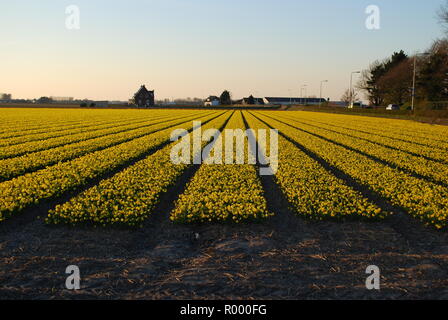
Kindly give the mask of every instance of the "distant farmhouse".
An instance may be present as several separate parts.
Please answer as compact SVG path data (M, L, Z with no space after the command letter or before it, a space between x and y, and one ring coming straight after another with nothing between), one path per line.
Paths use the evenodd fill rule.
M272 97L258 98L251 96L245 97L239 100L234 100L232 104L239 105L268 105L275 106L282 105L280 106L295 105L317 105L322 104L328 101L326 99L314 98L308 98L286 97ZM220 106L220 98L216 96L209 96L204 102L204 106Z
M220 104L220 98L216 96L209 96L204 102L204 106L219 106Z
M73 97L61 97L51 96L52 101L56 102L65 103L71 103L75 100L74 99Z
M320 103L324 103L328 101L322 98L308 98L278 97L265 97L264 100L265 104L274 105L319 105Z
M256 98L252 96L248 97L241 100L241 104L244 105L264 105L265 103L263 98Z
M155 98L154 91L150 91L144 86L146 85L142 85L139 90L135 93L133 99L130 100L131 103L136 105L139 107L147 107L154 106L155 102Z
M0 100L4 101L8 101L12 100L12 96L11 94L1 93L0 94Z

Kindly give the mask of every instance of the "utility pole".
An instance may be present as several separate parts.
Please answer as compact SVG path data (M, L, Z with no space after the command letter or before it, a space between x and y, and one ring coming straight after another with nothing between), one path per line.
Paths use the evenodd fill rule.
M321 107L322 101L321 102L322 98L322 87L323 83L328 83L328 80L323 80L322 82L321 80L320 87L320 94L319 107Z
M428 53L421 53L423 54L416 53L414 56L414 60L413 77L412 94L411 110L414 111L415 96L416 86L416 71L417 57L420 56L426 56L430 54Z
M353 108L353 88L352 84L353 78L353 74L359 74L362 72L360 71L355 71L351 73L350 80L350 90L349 88L350 92L349 91L350 98L350 102L349 107L352 108Z
M307 85L303 85L301 88L301 96L302 94L302 90L305 90L304 103L305 107L307 103L306 93Z

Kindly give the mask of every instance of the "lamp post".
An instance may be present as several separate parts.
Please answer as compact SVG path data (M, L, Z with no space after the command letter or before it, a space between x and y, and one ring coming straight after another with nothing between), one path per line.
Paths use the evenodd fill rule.
M319 107L321 107L322 101L321 103L322 97L322 87L323 83L328 83L328 80L322 80L320 84L320 94Z
M420 56L426 56L430 54L428 53L416 53L414 56L413 76L412 94L411 110L414 111L415 94L416 84L416 71L417 57Z
M352 84L353 78L353 74L359 74L362 72L360 71L355 71L351 73L350 80L350 90L349 88L350 92L349 94L350 96L350 103L349 107L353 107L353 89Z
M307 99L306 100L306 95L307 85L303 85L301 88L301 93L300 93L302 96L302 90L305 90L304 104L306 105Z

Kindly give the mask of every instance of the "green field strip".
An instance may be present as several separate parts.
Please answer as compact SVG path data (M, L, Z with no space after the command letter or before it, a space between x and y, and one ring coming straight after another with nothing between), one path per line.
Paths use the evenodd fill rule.
M446 228L448 223L448 189L430 182L415 178L399 170L394 169L386 165L379 163L357 153L292 127L260 113L256 111L255 115L296 142L317 155L355 180L360 184L369 188L391 202L393 204L402 208L418 219L439 229Z
M170 186L174 186L180 177L191 164L174 164L171 160L170 155L174 142L162 149L109 178L102 181L98 184L84 191L75 197L51 210L46 220L47 223L56 224L76 224L89 223L102 226L111 225L139 226L153 214L162 194L166 192ZM211 121L203 125L202 130L210 128L221 128L232 113L228 111Z
M27 174L5 182L0 183L0 221L4 220L16 214L33 205L37 205L44 200L51 199L58 197L68 192L73 191L87 183L119 168L143 156L156 150L169 141L171 133L175 128L192 129L192 123L185 123L181 126L175 126L119 145L89 154L67 162L57 164L42 170ZM205 122L216 117L216 112L201 119Z

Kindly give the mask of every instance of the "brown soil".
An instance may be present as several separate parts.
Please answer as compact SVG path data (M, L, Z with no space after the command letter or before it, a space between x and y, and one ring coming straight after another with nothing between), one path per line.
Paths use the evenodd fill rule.
M281 208L271 220L259 224L243 225L172 225L167 218L170 206L162 203L159 214L153 216L142 229L136 230L58 227L48 227L40 220L25 221L10 223L0 228L0 299L7 299L189 299L429 299L448 299L448 235L431 230L403 217L375 223L355 222L310 222L292 215L278 199L273 205ZM81 291L65 290L65 267L73 264L79 266L81 273ZM382 279L380 292L365 289L366 267L373 264L380 267ZM199 239L195 241L193 233L199 233Z
M258 224L245 224L173 225L168 218L174 202L198 168L194 165L184 173L177 183L162 198L156 212L141 229L133 230L108 228L48 226L37 216L45 217L48 210L56 204L65 201L65 197L44 203L7 221L0 226L0 299L448 299L448 234L425 227L409 217L399 208L388 208L396 214L384 222L313 222L294 216L272 177L263 177L262 182L269 208L276 215L269 220ZM65 268L70 265L77 265L81 272L81 291L65 290ZM366 268L372 264L381 268L381 291L370 291L365 288ZM328 166L328 169L376 203L382 205L375 195Z

